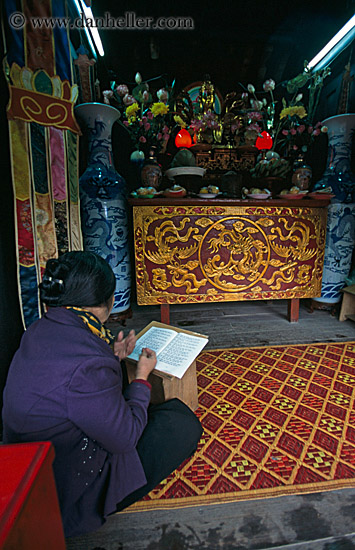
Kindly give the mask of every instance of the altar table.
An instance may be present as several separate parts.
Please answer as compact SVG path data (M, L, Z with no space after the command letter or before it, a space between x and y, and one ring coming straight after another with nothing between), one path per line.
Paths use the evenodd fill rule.
M134 249L136 269L137 300L139 305L159 304L161 308L161 322L169 324L169 304L288 299L288 318L290 322L297 322L299 317L299 298L312 298L321 296L321 288L326 232L327 208L330 201L306 198L290 200L281 199L255 200L180 198L157 197L152 199L128 199L133 209Z

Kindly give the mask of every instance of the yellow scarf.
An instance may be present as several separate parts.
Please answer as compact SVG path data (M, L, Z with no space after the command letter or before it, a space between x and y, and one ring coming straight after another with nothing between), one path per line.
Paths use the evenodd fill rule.
M78 315L88 327L92 333L105 341L106 343L111 344L114 342L115 338L111 331L102 324L97 317L88 311L84 309L79 307L69 306L64 306L69 310Z

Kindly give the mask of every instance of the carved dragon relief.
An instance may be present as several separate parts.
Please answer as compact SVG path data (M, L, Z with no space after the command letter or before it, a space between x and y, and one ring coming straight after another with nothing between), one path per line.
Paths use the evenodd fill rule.
M150 274L144 264L144 279L146 291L152 296L159 296L163 293L174 293L174 289L184 288L186 295L199 297L204 295L217 298L221 293L259 293L273 291L284 293L289 284L292 291L310 290L314 286L318 289L321 272L317 255L324 236L321 229L322 220L307 215L300 219L275 216L257 218L239 215L214 217L203 215L198 216L187 207L184 214L165 216L150 215L141 217L142 223L143 261L148 261L157 267L150 268Z

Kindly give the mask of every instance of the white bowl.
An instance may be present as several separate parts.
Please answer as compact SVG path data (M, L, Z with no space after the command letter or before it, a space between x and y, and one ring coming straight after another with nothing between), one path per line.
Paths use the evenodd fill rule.
M247 194L247 197L251 199L255 199L262 200L269 199L271 196L271 192L270 194L266 194L266 193L264 194Z
M200 198L214 198L218 196L220 194L218 193L199 193L198 196Z
M186 167L181 167L171 168L166 171L165 174L169 179L173 180L175 176L193 175L201 177L203 177L206 171L206 169L200 167L188 166Z

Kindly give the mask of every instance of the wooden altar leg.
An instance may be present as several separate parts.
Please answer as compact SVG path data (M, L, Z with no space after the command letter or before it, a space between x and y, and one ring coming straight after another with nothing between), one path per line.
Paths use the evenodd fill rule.
M169 304L161 304L160 308L161 316L161 323L168 324L169 326L170 322L170 315Z
M294 322L298 322L299 318L299 299L295 298L293 299L288 300L288 318L289 322L293 323Z

